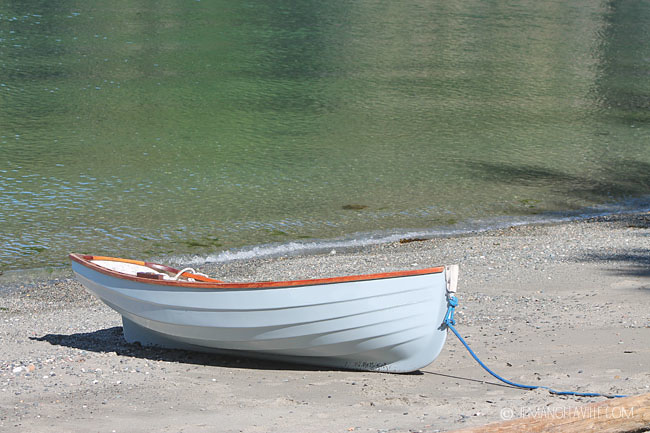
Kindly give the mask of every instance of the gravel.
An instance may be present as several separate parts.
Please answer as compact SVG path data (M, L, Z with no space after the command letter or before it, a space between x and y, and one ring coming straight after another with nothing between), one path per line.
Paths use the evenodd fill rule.
M398 375L330 370L188 352L145 348L123 341L120 316L85 292L68 271L51 278L38 278L24 281L0 277L0 430L10 432L164 431L281 432L324 431L442 431L501 420L504 408L518 415L548 407L569 407L603 398L573 398L553 396L544 390L524 391L504 386L480 369L451 333L439 358L418 374ZM285 280L404 270L456 263L461 266L457 328L488 366L514 381L582 391L637 394L650 391L650 213L604 217L554 224L521 226L445 238L400 242L316 255L240 261L204 266L202 270L217 278L232 281Z

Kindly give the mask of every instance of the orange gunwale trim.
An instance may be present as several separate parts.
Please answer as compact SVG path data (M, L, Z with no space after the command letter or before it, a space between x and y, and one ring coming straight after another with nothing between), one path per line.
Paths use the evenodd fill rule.
M314 279L244 283L230 283L185 273L187 277L203 280L195 282L162 280L157 280L129 275L108 269L92 263L92 260L109 260L146 266L151 264L141 261L101 256L84 255L72 253L68 256L71 260L95 271L121 279L156 285L177 286L211 289L261 289L319 285L359 281L363 281L404 277L440 273L444 272L444 266L435 267L423 269L359 275ZM152 264L172 269L164 265Z

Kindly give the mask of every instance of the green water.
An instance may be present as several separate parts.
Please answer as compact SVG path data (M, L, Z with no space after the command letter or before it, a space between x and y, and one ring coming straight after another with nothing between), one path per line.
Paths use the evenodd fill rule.
M610 204L624 210L650 208L650 3L639 1L463 2L301 1L108 1L98 2L3 2L0 12L0 270L62 265L70 251L144 258L194 255L205 257L236 248L319 239L364 239L411 230L433 233L482 226L534 216L543 219Z

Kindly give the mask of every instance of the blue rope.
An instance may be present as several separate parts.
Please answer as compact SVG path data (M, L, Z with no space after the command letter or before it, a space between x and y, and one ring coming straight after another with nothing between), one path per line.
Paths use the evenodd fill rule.
M584 397L596 397L601 396L609 398L613 398L628 397L625 395L614 395L599 393L587 393L572 391L558 391L546 386L526 385L516 383L502 377L493 371L483 363L473 351L455 328L455 323L454 314L455 308L458 304L458 299L454 296L450 296L448 300L448 309L444 319L444 325L450 329L458 338L478 364L494 377L503 382L514 387L531 390L536 389L547 389L551 394L562 395L568 395Z

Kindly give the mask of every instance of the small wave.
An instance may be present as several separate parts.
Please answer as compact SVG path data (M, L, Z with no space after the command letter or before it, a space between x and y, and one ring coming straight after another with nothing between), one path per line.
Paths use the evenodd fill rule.
M396 230L377 232L357 233L349 236L332 239L318 239L265 244L238 248L204 256L177 256L167 259L176 264L185 264L195 266L214 263L225 263L242 260L288 256L319 254L329 252L333 250L351 250L368 246L391 243L406 239L430 239L440 237L456 236L502 229L510 227L525 225L558 223L616 214L622 214L642 212L650 212L650 202L646 200L635 200L627 202L592 207L573 212L549 213L530 216L508 217L494 217L469 221L451 226L417 230L411 229Z

